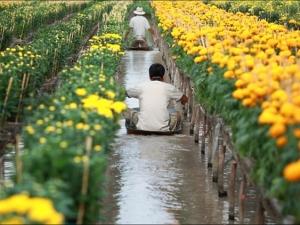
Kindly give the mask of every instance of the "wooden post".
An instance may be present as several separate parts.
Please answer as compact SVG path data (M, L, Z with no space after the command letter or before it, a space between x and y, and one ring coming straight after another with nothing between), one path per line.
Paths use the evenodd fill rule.
M4 157L2 154L0 157L0 176L1 186L4 179Z
M196 107L195 102L193 102L193 107L191 120L190 125L190 135L193 135L194 133L194 129L196 117L197 105Z
M235 216L235 186L236 176L237 164L235 160L233 160L231 166L230 178L229 183L229 220L234 220Z
M196 107L195 123L195 127L194 138L195 143L199 143L199 139L200 123L200 107L198 104Z
M82 181L81 194L84 200L81 201L79 207L76 224L83 224L83 221L85 213L85 199L84 199L87 194L88 190L89 178L89 171L90 157L90 152L92 148L92 138L88 136L86 139L86 144L85 142L86 148L85 157L86 157L84 161L83 162L83 170Z
M212 177L213 182L218 182L218 178L219 162L219 152L222 151L223 145L223 139L221 133L222 127L221 129L221 125L219 122L220 128L217 138L217 145L216 149L214 153L213 160L213 179Z
M260 190L257 190L256 205L256 210L255 223L258 224L264 224L265 222L265 217L264 212L265 210L263 206L263 198L260 192L258 191Z
M3 125L5 118L5 111L7 103L9 96L12 86L13 81L13 77L10 77L8 85L6 92L6 93L3 106L1 120L1 125Z
M189 80L188 95L189 102L188 103L188 109L189 117L189 121L191 121L192 114L193 110L194 98L193 94L192 85L191 81Z
M246 178L246 177L247 176L243 175L242 180L240 184L239 195L239 217L240 223L243 223L244 221L244 213L245 207L246 191L246 184L247 186L246 181L247 183Z
M220 145L219 153L219 157L218 174L218 196L221 197L225 197L227 196L227 192L224 189L224 164L225 158L226 146L224 145Z
M201 147L200 147L202 155L203 154L205 154L205 147L206 131L207 131L206 126L207 117L205 113L202 113L203 116L201 117L203 118L202 121L203 127L202 125L201 140Z
M23 77L21 87L21 91L20 93L18 105L16 118L15 121L16 122L18 122L20 112L21 108L22 98L23 100L23 94L25 89L27 78L27 74L23 74Z
M208 133L208 154L207 152L208 156L207 155L208 159L207 166L209 168L212 168L212 161L213 145L213 129L215 129L209 126ZM209 124L211 124L211 121L209 121Z
M20 153L20 147L19 149L20 143L20 136L18 133L15 138L15 148L16 154L15 158L16 164L16 183L20 183L22 179L22 163Z

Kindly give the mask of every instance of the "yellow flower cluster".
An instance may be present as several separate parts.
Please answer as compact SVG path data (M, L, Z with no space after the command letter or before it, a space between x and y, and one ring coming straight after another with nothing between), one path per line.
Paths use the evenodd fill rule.
M90 51L106 50L104 49L106 49L114 53L116 53L120 55L123 55L124 53L125 52L121 51L121 41L122 37L118 34L111 33L107 33L99 36L93 36L89 41L91 44ZM112 43L107 43L110 42ZM110 41L107 41L108 40Z
M64 219L62 214L58 213L55 209L52 202L49 199L37 197L31 198L26 194L20 193L22 194L17 194L2 200L0 200L0 215L3 216L10 214L15 215L8 217L0 222L2 224L25 224L25 219L30 221L31 223L48 224L62 224Z
M38 58L41 58L41 56L29 50L24 49L23 47L17 46L14 48L6 48L6 50L1 52L0 53L0 59L3 57L8 57L10 61L6 61L2 63L0 61L0 76L3 71L2 72L1 66L4 70L6 69L8 70L12 68L13 67L19 66L23 66L32 67L34 63L34 60Z
M229 13L214 6L209 6L204 4L199 1L190 1L186 2L178 1L174 2L168 1L161 2L157 1L152 2L160 21L160 25L164 31L170 31L177 44L183 48L188 54L194 57L195 64L209 59L212 62L228 69L223 76L228 79L236 79L235 83L236 89L233 93L233 97L241 101L244 106L251 107L258 105L262 108L262 112L259 118L259 123L271 125L269 135L276 139L278 147L284 146L287 142L287 138L285 134L288 126L300 123L300 31L289 31L284 26L268 23L263 20L259 20L254 16L248 16L241 13Z
M107 118L113 118L113 112L117 113L118 114L122 112L122 111L126 109L126 105L124 102L118 101L115 102L112 100L104 98L102 98L95 94L92 94L83 99L82 98L83 108L88 109L95 109L99 115L103 116Z

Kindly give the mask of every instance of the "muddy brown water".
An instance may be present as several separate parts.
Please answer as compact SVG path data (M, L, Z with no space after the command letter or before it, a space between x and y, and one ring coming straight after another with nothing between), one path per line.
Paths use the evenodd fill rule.
M217 185L212 182L211 170L207 168L207 159L205 155L201 155L198 144L194 143L193 137L185 134L170 136L149 136L127 135L123 119L121 125L115 145L110 155L107 186L107 194L103 204L103 209L101 213L103 218L102 223L130 224L216 224L239 223L239 217L234 221L228 221L229 202L227 198L218 198ZM160 51L127 51L121 63L122 82L126 88L131 87L148 79L148 69L151 63L162 62ZM244 223L254 223L255 203L255 192L251 191L247 195L246 209ZM138 107L138 99L126 99L129 108ZM229 170L229 164L226 169L227 175ZM237 206L235 215L238 215ZM269 219L269 223L274 222Z

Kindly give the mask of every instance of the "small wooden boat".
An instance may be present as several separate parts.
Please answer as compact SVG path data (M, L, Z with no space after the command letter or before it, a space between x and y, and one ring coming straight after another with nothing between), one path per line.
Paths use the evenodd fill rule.
M131 47L127 48L127 50L142 51L152 51L153 49L154 48L146 47Z
M150 131L134 129L126 127L127 131L127 134L144 135L169 135L180 134L182 130L180 129L181 130L169 131Z
M133 42L131 46L127 48L127 50L144 51L150 51L154 49L150 47L149 47L147 43L145 41L137 40Z
M151 131L135 129L129 126L130 125L126 122L125 121L125 126L127 130L127 134L144 135L169 135L180 134L182 131L182 126L178 126L180 127L176 130L174 131ZM139 108L134 108L134 110L139 111ZM170 112L174 111L174 109L169 109Z

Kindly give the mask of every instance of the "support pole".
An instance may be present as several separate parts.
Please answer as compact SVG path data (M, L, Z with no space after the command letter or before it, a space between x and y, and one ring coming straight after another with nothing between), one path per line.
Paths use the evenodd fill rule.
M199 143L199 139L200 123L200 107L198 104L196 107L196 111L195 126L194 139L195 143Z
M256 212L255 223L258 224L264 224L265 222L265 217L264 212L265 210L263 206L263 199L261 194L258 189L257 191L256 206Z
M213 143L214 139L213 135L215 132L214 133L215 127L214 125L213 127L213 121L214 120L206 118L209 120L207 120L208 126L208 135L207 133L208 137L208 161L207 166L208 168L212 168L213 165L212 164L213 146Z
M205 154L205 142L207 130L206 126L207 118L206 114L204 113L202 113L202 121L203 127L202 125L201 140L201 147L200 147L202 155L203 154Z
M243 175L242 180L240 184L239 195L239 219L240 223L244 223L244 213L245 207L246 191L246 179L245 175Z
M236 176L237 164L235 160L233 160L231 166L230 178L229 183L229 220L234 220L235 216L235 188Z
M224 189L224 165L225 157L226 147L225 145L221 145L219 151L219 157L218 174L218 196L221 197L225 197L227 196L227 192Z

